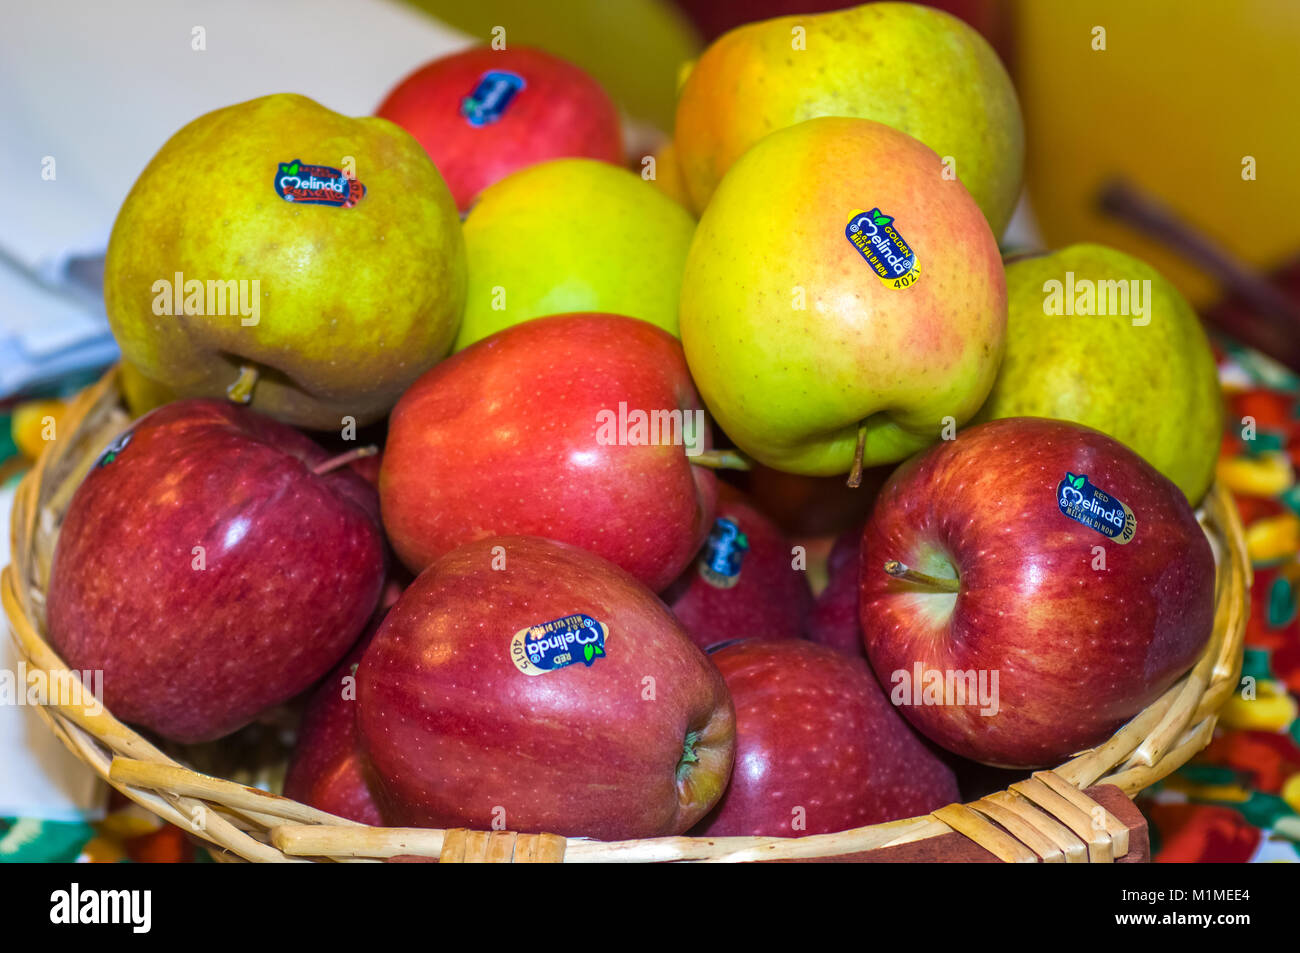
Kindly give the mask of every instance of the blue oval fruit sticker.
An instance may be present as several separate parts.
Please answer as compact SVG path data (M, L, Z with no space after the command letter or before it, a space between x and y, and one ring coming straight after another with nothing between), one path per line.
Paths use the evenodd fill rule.
M884 284L893 289L907 288L920 277L919 263L915 252L897 231L894 218L884 213L877 207L868 212L854 209L845 230L845 236Z
M718 588L732 588L738 583L744 557L749 548L747 537L733 520L723 517L718 517L700 554L697 564L699 573L706 582Z
M589 667L606 654L607 626L587 615L578 613L522 629L511 638L510 656L513 663L524 675L535 676L542 675L580 662Z
M304 163L296 159L291 162L279 162L274 181L275 193L286 201L298 204L314 204L345 208L350 208L356 205L366 193L365 186L350 175L336 168Z
M498 121L518 93L527 86L523 77L513 72L502 70L489 70L481 76L470 95L462 99L460 113L471 126L481 127Z
M1127 505L1102 491L1092 484L1086 475L1076 475L1068 472L1057 488L1057 500L1059 509L1064 515L1122 545L1132 541L1136 532L1136 517Z

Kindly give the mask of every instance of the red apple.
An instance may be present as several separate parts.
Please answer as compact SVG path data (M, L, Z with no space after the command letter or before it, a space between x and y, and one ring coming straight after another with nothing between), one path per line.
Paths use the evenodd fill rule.
M656 592L664 589L694 558L712 525L717 489L713 471L691 463L690 448L670 441L682 432L659 426L659 443L632 443L655 435L632 427L632 416L672 412L691 425L697 450L709 448L708 425L677 340L648 322L613 315L583 314L541 318L508 328L460 352L431 369L406 392L392 413L380 481L383 520L394 550L415 573L461 544L494 535L536 535L583 547L623 567ZM621 434L618 421L630 424Z
M1009 418L974 427L906 462L886 484L863 534L859 615L868 656L881 683L912 724L939 744L963 756L1002 767L1048 766L1101 742L1170 687L1195 661L1212 632L1215 569L1210 546L1184 496L1176 486L1127 448L1103 434L1075 424L1033 418Z
M813 599L804 568L794 568L793 546L770 520L753 508L739 492L722 483L714 526L696 561L663 593L663 598L698 646L706 650L725 642L746 638L799 638Z
M619 568L583 550L535 537L499 537L466 544L426 569L389 612L358 668L358 725L364 750L375 770L381 807L390 822L402 825L512 830L617 839L679 834L699 820L721 795L732 765L735 715L721 677L655 595Z
M862 527L844 532L836 539L827 563L828 581L826 588L819 594L806 620L806 637L811 641L860 658L866 658L859 618L859 574Z
M315 690L302 717L294 750L285 778L283 792L285 796L335 815L371 825L382 826L383 820L372 793L356 730L356 690L355 669L382 619L380 614L372 622L367 632Z
M50 641L72 669L103 670L104 703L117 717L182 743L219 738L252 721L261 712L303 691L333 667L358 637L376 605L384 582L385 560L374 489L346 466L331 471L327 453L294 429L227 402L186 399L168 404L141 418L106 451L77 490L67 512L55 552L49 592Z
M462 212L467 211L482 190L518 169L547 160L566 157L584 157L619 164L623 161L622 132L617 107L596 81L579 68L562 59L536 49L512 46L504 50L477 47L434 60L403 79L387 96L375 114L403 126L423 146L445 180Z
M893 468L889 466L866 468L859 487L848 487L844 476L817 477L786 473L756 463L750 471L729 474L739 486L749 494L758 508L767 515L789 536L795 538L834 536L851 527L861 527L870 511L876 495Z
M955 776L890 706L865 660L802 641L752 640L724 647L710 656L725 680L736 710L736 755L732 779L720 803L694 833L700 836L753 835L789 837L831 832L923 814L960 799Z

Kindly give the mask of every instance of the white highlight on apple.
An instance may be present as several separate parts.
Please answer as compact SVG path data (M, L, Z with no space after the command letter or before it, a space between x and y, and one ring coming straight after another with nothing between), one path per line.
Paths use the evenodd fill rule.
M1063 315L1107 316L1112 315L1132 316L1131 325L1144 326L1150 324L1151 280L1143 279L1093 281L1089 279L1075 279L1073 271L1066 271L1064 283L1056 279L1046 281L1042 289L1045 294L1043 314L1056 316Z
M639 409L629 410L626 402L620 401L617 410L603 409L596 414L597 431L596 438L599 445L641 446L684 445L687 456L697 456L702 453L705 430L704 410L684 411L680 409L647 411Z
M38 706L83 707L87 713L96 716L103 712L103 669L83 670L79 672L64 670L49 672L42 669L29 670L25 661L19 661L17 670L0 669L0 706Z
M955 706L980 705L979 713L989 718L1000 711L999 694L999 670L948 670L926 669L921 662L915 662L912 671L901 669L891 672L890 681L893 686L889 698L895 707L916 705L937 706Z

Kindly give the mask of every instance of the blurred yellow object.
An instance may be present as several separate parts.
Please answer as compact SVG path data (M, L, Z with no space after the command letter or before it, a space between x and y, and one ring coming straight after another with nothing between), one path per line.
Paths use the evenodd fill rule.
M655 177L652 181L656 188L675 201L694 216L694 209L687 191L685 182L678 163L675 147L670 139L655 154Z
M674 80L682 64L698 55L702 45L694 28L684 14L668 0L555 0L543 3L534 0L406 0L410 4L486 43L492 42L494 28L505 29L505 43L538 47L568 60L588 71L629 115L654 124L664 131L671 131L676 102Z
M102 834L120 840L142 837L155 832L162 826L157 818L143 815L133 808L109 813L99 825L99 829Z
M1295 66L1300 43L1300 4L1292 0L1240 0L1228 5L1201 0L1092 0L1086 4L1020 0L1017 6L1016 80L1025 119L1027 184L1035 216L1051 248L1085 240L1112 245L1150 262L1198 306L1216 297L1214 281L1161 246L1096 211L1093 198L1102 182L1118 175L1167 204L1184 219L1249 264L1269 270L1300 251L1300 218L1287 212L1300 206L1300 121L1300 73ZM1257 180L1243 179L1245 157L1253 157ZM1101 40L1104 29L1105 50L1093 49Z
M1292 557L1300 548L1300 519L1294 514L1287 512L1276 516L1255 520L1245 531L1248 552L1253 563L1258 564L1266 564L1282 559Z
M1220 458L1217 467L1217 478L1234 493L1269 498L1276 497L1291 486L1295 479L1290 459L1283 453L1268 453L1253 457Z
M1300 773L1296 773L1291 775L1283 785L1280 792L1283 799L1290 807L1298 813L1300 813Z
M1173 774L1165 782L1166 787L1186 793L1189 798L1204 800L1224 802L1247 802L1250 798L1250 792L1238 785L1198 785L1189 782L1178 774Z
M1255 699L1245 699L1239 693L1231 696L1220 713L1220 723L1225 727L1246 730L1279 731L1286 728L1297 716L1297 704L1278 683L1268 680L1260 679L1255 682Z
M11 420L11 429L13 441L24 457L35 460L49 443L57 438L59 422L67 408L67 403L56 399L24 401L15 407Z

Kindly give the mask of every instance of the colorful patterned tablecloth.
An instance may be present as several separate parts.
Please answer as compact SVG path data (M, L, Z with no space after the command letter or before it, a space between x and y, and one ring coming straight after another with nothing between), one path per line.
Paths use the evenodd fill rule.
M1219 465L1219 477L1234 493L1243 519L1255 575L1241 691L1224 708L1212 744L1179 772L1144 792L1137 801L1150 823L1154 859L1158 862L1239 862L1300 861L1300 620L1300 412L1300 379L1251 351L1224 342L1219 346L1221 378L1227 403L1227 424ZM69 823L0 817L0 861L181 862L211 859L180 831L114 793L106 820L94 823ZM58 404L12 408L0 415L0 477L11 479L23 466L24 453L39 448L38 426Z
M1300 861L1300 718L1296 717L1300 692L1300 490L1300 378L1251 351L1224 342L1220 348L1220 374L1226 401L1226 422L1217 478L1232 491L1242 518L1254 572L1241 688L1220 713L1219 727L1209 747L1178 772L1143 792L1137 801L1150 822L1154 860L1158 862L1227 862Z

